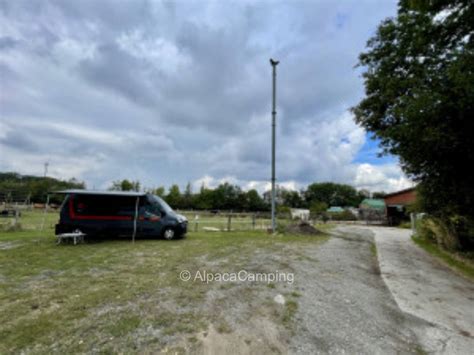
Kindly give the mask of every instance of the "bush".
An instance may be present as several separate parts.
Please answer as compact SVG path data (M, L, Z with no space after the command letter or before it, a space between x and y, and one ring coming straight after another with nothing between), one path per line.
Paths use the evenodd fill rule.
M417 224L417 231L420 236L437 244L443 248L451 251L462 250L462 249L467 250L474 248L474 222L471 220L461 216L455 216L445 219L430 216L423 219Z
M357 220L356 216L354 216L354 214L347 210L346 210L342 212L336 212L330 213L331 218L332 220L345 221L353 221Z
M315 201L317 202L313 202L310 207L310 217L314 219L324 215L327 209L328 209L328 205L326 203Z
M407 222L409 221L400 223L398 227L401 228L406 229L410 229L411 227L411 222Z

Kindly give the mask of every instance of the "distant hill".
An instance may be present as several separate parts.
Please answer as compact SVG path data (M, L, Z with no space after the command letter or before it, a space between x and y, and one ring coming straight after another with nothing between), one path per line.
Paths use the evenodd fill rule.
M29 196L31 202L45 203L47 192L57 190L73 188L80 189L85 189L85 184L73 178L67 181L57 179L50 177L44 177L28 175L23 175L13 172L0 172L0 198L3 199L6 195L11 197L15 200L21 200L25 199Z

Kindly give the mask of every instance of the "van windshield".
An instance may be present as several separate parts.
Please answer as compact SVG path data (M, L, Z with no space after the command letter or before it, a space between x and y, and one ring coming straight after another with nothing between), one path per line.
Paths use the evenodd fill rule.
M172 208L161 198L155 195L152 195L152 199L164 212L169 213L173 212Z

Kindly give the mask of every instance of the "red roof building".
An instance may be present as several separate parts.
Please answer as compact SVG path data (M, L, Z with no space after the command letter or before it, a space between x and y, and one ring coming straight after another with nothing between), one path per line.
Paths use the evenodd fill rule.
M389 225L395 225L399 224L403 220L408 220L408 217L406 207L412 204L416 201L416 191L415 187L413 187L385 195L384 199L386 208L386 215Z
M411 204L415 202L416 200L416 191L414 187L392 193L385 195L384 199L385 201L386 206L393 205L401 205L406 206Z

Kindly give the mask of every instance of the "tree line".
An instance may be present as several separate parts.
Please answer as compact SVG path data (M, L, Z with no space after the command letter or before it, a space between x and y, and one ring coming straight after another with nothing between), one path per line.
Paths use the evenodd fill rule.
M84 189L86 186L84 182L81 182L75 179L65 180L61 180L50 177L43 177L28 175L23 175L13 172L0 172L0 198L7 201L20 202L28 201L34 203L45 203L47 194L48 192L69 189ZM60 196L53 196L51 202L60 202Z
M193 191L192 186L189 182L183 191L176 183L167 190L162 186L155 188L147 188L143 190L152 193L161 197L174 208L179 209L212 210L253 211L270 211L271 191L265 191L262 195L255 189L244 191L237 185L225 182L212 189L202 185L198 191ZM277 207L279 211L286 211L290 208L306 208L316 213L324 212L329 206L358 207L362 200L371 196L375 198L383 198L384 192L371 193L366 190L357 190L351 185L328 182L310 184L306 188L299 191L289 190L277 185L276 198ZM141 187L140 182L130 180L114 181L109 190L130 191L139 191Z
M124 179L112 183L108 190L123 191L143 191L155 194L161 197L176 209L243 211L270 211L271 192L267 191L261 194L255 189L245 191L238 185L227 183L223 183L214 188L210 188L203 185L197 191L193 191L192 186L189 182L183 190L175 183L167 189L163 186L152 188L143 187L139 181ZM316 213L324 212L329 206L357 207L363 199L372 195L373 198L383 198L384 192L378 192L371 194L365 190L357 190L351 185L328 182L310 184L306 188L299 191L289 190L277 185L276 198L278 211L286 211L290 208L306 208ZM16 201L26 200L29 196L29 201L35 203L44 203L49 192L67 189L86 189L86 184L75 179L61 180L50 177L42 177L26 175L10 172L0 174L0 193L4 198L9 195ZM61 196L52 197L53 202L59 203Z

